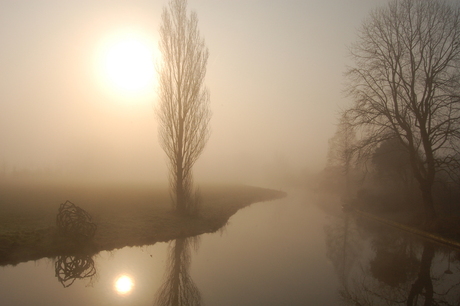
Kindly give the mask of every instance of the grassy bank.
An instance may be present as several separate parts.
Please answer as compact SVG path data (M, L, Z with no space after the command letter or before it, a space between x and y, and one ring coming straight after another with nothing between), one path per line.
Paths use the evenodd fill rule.
M255 202L271 200L285 196L283 192L248 186L204 186L201 191L203 201L200 215L196 217L179 216L171 211L169 194L166 186L130 185L107 185L31 184L20 183L16 184L1 184L0 189L0 265L16 264L20 262L61 255L69 255L77 253L94 254L103 250L110 250L127 246L145 245L177 238L197 235L216 231L223 226L236 211ZM78 243L59 234L56 228L56 216L60 204L68 199L88 212L97 226L95 237L88 243Z

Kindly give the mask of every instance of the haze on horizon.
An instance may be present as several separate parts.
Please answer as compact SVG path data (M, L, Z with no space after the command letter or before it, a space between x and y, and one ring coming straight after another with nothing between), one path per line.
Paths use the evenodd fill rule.
M0 56L0 176L24 170L44 172L69 178L154 182L167 181L166 158L158 142L157 124L154 109L157 99L154 75L149 86L141 90L120 89L108 82L102 71L108 47L123 37L135 37L151 48L154 61L161 59L157 47L161 11L168 1L40 1L3 1L0 5L0 39L2 43ZM357 39L357 29L372 9L387 2L381 0L281 1L207 1L189 0L188 8L197 12L199 27L210 52L206 82L211 94L212 134L205 150L195 166L196 182L224 181L265 184L272 177L320 170L325 166L328 140L335 132L338 112L347 102L343 94L343 75L347 62L347 47Z

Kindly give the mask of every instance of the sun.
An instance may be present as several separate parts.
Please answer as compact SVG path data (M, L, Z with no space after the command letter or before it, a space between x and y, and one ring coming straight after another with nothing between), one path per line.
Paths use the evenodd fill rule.
M108 51L106 56L104 65L106 74L112 83L118 88L129 91L138 91L150 85L153 80L154 74L153 53L146 44L139 40L134 38L129 38L120 41L111 46Z
M118 294L123 295L129 294L132 290L134 286L134 282L133 282L132 278L126 275L120 275L115 281L115 290Z
M107 93L128 98L133 98L148 95L152 92L156 81L155 59L156 51L154 47L154 42L148 36L133 32L121 32L107 37L101 44L97 53L96 64L97 62L97 74L99 82L105 89Z

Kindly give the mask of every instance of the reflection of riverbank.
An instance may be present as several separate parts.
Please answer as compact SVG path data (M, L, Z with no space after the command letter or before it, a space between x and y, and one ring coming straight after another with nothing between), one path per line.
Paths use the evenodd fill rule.
M34 301L39 301L44 305L66 305L73 301L80 305L155 305L161 295L172 301L177 300L180 296L184 304L199 304L198 289L202 304L223 306L282 305L340 305L337 288L338 284L331 262L326 256L323 227L328 218L315 206L312 194L298 190L289 190L287 197L269 202L256 203L240 210L230 218L224 230L200 236L200 248L196 250L196 244L187 239L175 239L169 242L139 247L127 247L108 252L101 252L92 257L97 272L94 277L80 278L91 274L93 270L89 269L83 273L64 267L71 274L62 275L64 280L78 277L71 286L65 289L55 276L56 261L45 259L2 268L0 278L2 301L10 301L10 305L34 305ZM118 281L123 276L129 277L131 292L124 294L119 294ZM231 202L232 194L222 197L220 190L211 195L203 190L203 194L212 199ZM65 261L73 267L91 267L83 261L72 261L81 258L76 256ZM174 285L184 280L188 283L181 287ZM163 285L167 282L173 286Z
M138 246L216 231L238 210L255 202L269 200L286 196L281 192L261 188L242 186L231 186L208 188L202 190L204 200L200 216L192 218L174 214L170 209L167 189L161 190L149 188L113 188L61 189L48 187L38 188L33 186L24 194L24 186L2 190L5 200L1 205L0 230L0 265L16 264L23 261L34 260L44 257L52 257L77 253L91 255L104 250L110 250L127 246ZM84 245L73 243L64 237L59 236L55 229L55 218L59 203L56 199L56 195L75 197L74 201L91 214L98 227L94 240Z
M414 234L422 236L435 242L451 246L460 249L460 211L455 210L447 211L439 210L438 218L429 223L425 222L424 214L422 210L418 209L403 207L394 208L395 204L381 199L377 197L362 198L358 196L357 198L346 198L333 193L316 193L318 199L317 204L324 212L330 215L338 216L344 213L356 213L361 215Z
M339 292L343 300L349 305L458 305L460 301L458 293L460 289L460 252L447 247L435 244L404 231L377 221L373 218L369 218L354 214L342 214L333 219L325 228L328 256L333 263L341 284Z
M424 211L417 204L418 200L400 203L390 197L388 198L363 191L356 196L351 202L351 207L355 209L358 213L363 213L387 223L418 235L421 235L439 242L449 244L456 247L460 247L460 211L455 207L448 208L443 206L440 202L436 208L437 216L434 220L427 222Z
M384 218L374 214L369 213L359 210L354 210L356 214L375 220L382 223L399 229L414 234L418 235L435 242L459 249L460 249L460 241L455 240L444 237L441 234L425 231L416 227L407 225L399 222L394 221L390 219Z

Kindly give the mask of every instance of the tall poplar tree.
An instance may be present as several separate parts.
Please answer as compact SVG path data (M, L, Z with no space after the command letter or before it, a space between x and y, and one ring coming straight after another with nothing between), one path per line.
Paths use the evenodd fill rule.
M209 123L211 116L209 94L204 84L208 55L208 50L198 28L198 19L195 12L187 13L187 0L171 0L168 6L163 11L160 32L160 42L159 46L163 61L158 69L159 75L159 96L160 100L157 111L159 122L159 136L161 145L167 155L169 163L171 192L173 196L173 204L176 211L189 214L197 211L197 201L193 188L192 168L205 147L210 134Z

